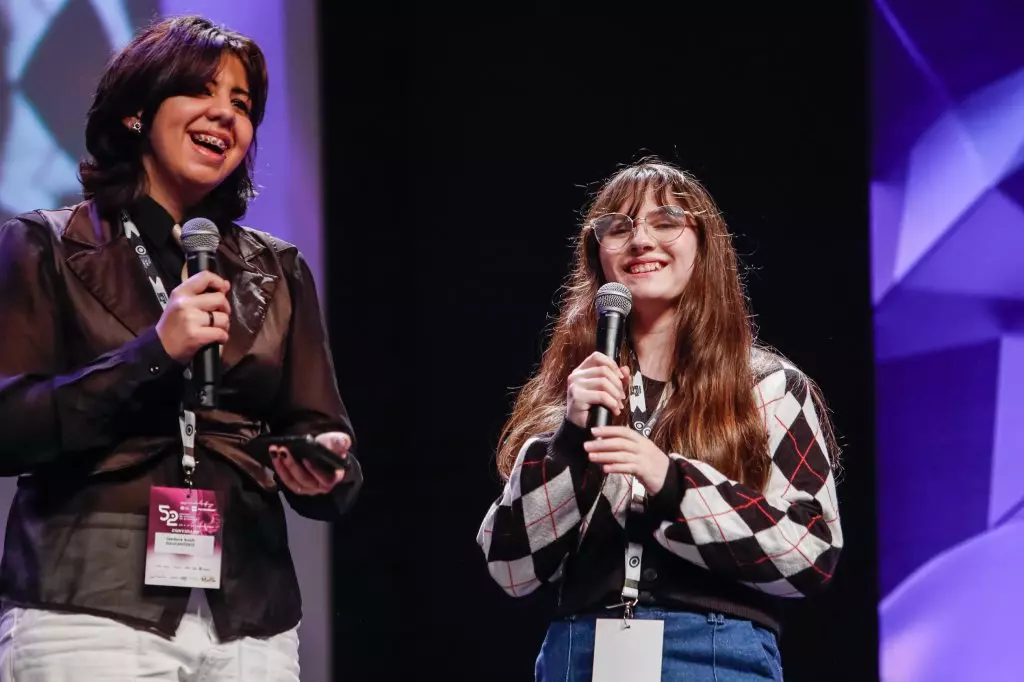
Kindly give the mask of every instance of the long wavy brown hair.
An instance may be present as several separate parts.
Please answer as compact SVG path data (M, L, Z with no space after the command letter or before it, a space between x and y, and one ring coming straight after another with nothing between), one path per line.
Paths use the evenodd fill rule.
M676 307L677 325L668 399L650 437L663 451L679 453L709 463L729 478L763 490L770 470L766 430L753 395L754 377L760 365L771 361L772 353L755 344L755 336L731 235L710 194L691 174L650 157L616 172L598 191L587 212L577 238L573 267L562 295L559 315L537 373L521 390L502 433L497 458L498 470L506 479L511 473L517 454L529 437L556 429L565 417L567 376L593 351L597 322L594 301L599 287L606 281L599 260L598 245L590 223L605 212L620 212L635 216L649 193L662 204L677 203L692 217L699 244L690 279ZM819 416L830 452L835 449L827 413L823 408ZM629 322L620 359L628 358ZM625 424L628 415L623 410L616 423ZM808 385L820 405L820 396L813 384Z

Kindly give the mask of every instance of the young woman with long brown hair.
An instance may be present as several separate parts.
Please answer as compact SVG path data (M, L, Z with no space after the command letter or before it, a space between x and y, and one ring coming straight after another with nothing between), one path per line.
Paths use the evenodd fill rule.
M559 583L559 608L536 661L537 680L590 680L595 657L614 656L614 627L597 637L603 619L656 625L653 636L661 639L660 679L781 680L779 598L810 595L829 583L842 546L834 476L838 453L815 384L789 362L756 344L731 237L711 196L693 176L655 159L621 169L599 190L582 225L573 268L552 337L536 375L523 388L502 434L497 460L506 488L486 515L477 538L494 579L512 596L524 596L546 583ZM618 367L607 355L593 352L597 321L593 302L600 286L610 281L627 286L633 299ZM612 425L587 429L589 411L600 404L614 413ZM652 661L629 661L638 670Z

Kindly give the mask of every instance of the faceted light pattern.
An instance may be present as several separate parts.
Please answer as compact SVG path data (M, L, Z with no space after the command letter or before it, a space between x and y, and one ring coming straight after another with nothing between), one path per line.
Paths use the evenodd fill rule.
M76 202L80 193L77 177L77 162L84 154L84 119L91 100L96 78L112 52L130 40L135 26L158 12L156 0L129 3L98 0L65 0L45 2L30 0L9 0L0 9L0 79L0 214L0 221L25 210L60 206Z
M873 18L873 162L871 196L872 267L877 371L881 669L886 682L936 682L942 680L1020 680L1024 653L1016 634L1024 595L1017 585L1024 553L1024 57L1018 28L1024 21L1024 3L1004 1L978 3L971 0L875 0Z

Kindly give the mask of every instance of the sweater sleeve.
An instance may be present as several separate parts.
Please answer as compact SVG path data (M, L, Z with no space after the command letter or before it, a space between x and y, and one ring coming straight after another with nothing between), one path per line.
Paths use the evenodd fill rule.
M588 436L587 431L565 420L555 433L530 438L522 447L501 496L491 505L478 532L477 541L484 553L491 576L510 596L524 596L536 590L541 584L553 582L560 578L567 557L578 545L586 526L586 522L600 498L604 476L599 467L589 462L582 447Z
M831 580L843 544L834 475L805 376L793 367L788 364L759 381L756 391L767 431L771 456L770 477L763 492L729 479L707 463L674 454L665 487L651 498L651 507L665 519L654 534L659 543L683 559L767 593L787 597L802 597L820 590Z

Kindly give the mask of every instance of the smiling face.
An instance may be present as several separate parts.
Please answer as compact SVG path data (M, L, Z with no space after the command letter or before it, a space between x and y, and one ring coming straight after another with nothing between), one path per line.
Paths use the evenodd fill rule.
M660 202L654 192L648 192L637 212L630 216L639 223L628 241L620 248L613 250L601 246L597 251L605 280L622 283L631 291L634 309L645 310L664 309L675 305L690 279L698 252L698 241L692 217L686 215L686 227L669 243L662 243L655 235L659 233L657 209L662 205L683 209L671 196ZM620 206L619 211L624 213L627 209Z
M224 53L213 81L207 84L205 92L168 97L160 105L153 118L148 137L150 151L143 156L149 194L180 219L185 210L197 204L243 163L252 142L254 130L250 115L251 105L248 80L242 63L234 54Z

